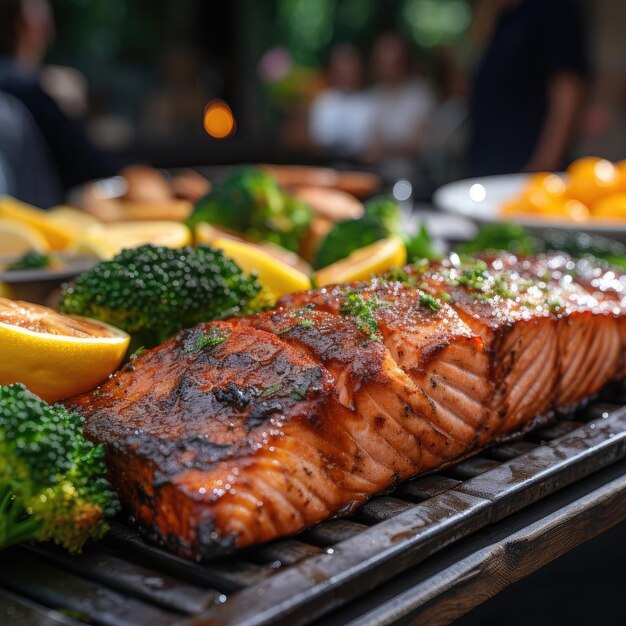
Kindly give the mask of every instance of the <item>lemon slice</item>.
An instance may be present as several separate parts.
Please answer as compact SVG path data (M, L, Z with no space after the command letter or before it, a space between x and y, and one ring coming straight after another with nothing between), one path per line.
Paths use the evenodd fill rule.
M74 254L89 257L99 260L108 260L115 256L120 250L119 246L105 240L101 240L95 235L78 236L67 252Z
M67 247L74 237L74 234L65 227L55 223L49 219L47 212L29 205L10 197L6 196L0 198L0 218L6 218L20 222L36 230L44 237L48 244L49 248L56 250L61 250Z
M368 279L373 275L385 272L394 267L405 265L407 259L406 248L402 240L397 237L390 237L355 251L347 257L324 268L315 273L315 278L318 286Z
M90 228L102 224L99 220L85 212L75 208L67 206L59 206L53 208L48 211L47 217L49 221L70 232L76 237L82 235Z
M156 221L152 222L123 222L93 226L87 230L85 235L76 239L71 247L71 251L78 254L83 254L103 260L111 258L125 248L135 248L145 244L149 244L174 248L183 247L192 243L192 233L186 225L172 221Z
M223 239L228 239L251 245L258 248L295 269L308 276L312 274L312 268L304 259L294 252L276 244L268 242L250 242L243 238L228 231L220 229L202 221L194 228L194 238L197 245L205 244L214 245L216 240Z
M32 251L46 253L49 249L48 242L39 231L27 225L15 220L10 219L0 218L0 255L10 257L16 257Z
M128 348L130 338L125 332L106 324L85 318L63 316L46 307L0 297L0 385L5 385L20 382L47 402L52 402L91 390L118 368Z
M309 277L305 274L254 245L249 244L225 238L218 238L213 240L212 245L222 250L226 256L232 259L246 272L256 272L260 280L273 294L277 298L292 292L309 289L311 285Z

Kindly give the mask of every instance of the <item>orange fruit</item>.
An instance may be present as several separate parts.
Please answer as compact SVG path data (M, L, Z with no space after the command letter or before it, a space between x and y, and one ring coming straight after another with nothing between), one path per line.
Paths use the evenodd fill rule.
M622 183L622 175L619 169L608 160L595 157L585 157L573 162L567 169L567 194L569 198L577 200L588 206L592 206L601 198L620 190Z
M527 186L527 191L538 189L542 191L551 198L560 198L565 196L566 190L566 185L564 180L556 174L552 173L539 173L530 175Z
M604 219L608 220L619 219L626 219L626 192L613 194L599 200L592 208L592 217L596 219Z
M621 180L621 190L626 192L626 159L615 163L615 167L616 167L620 174Z

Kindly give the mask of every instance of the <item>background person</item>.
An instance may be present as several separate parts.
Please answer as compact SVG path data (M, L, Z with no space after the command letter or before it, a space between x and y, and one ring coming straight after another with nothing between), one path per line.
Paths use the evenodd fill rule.
M385 33L375 41L371 56L372 73L375 83L371 91L373 111L373 125L371 141L365 152L365 159L371 162L380 162L384 160L413 158L420 153L426 125L435 105L435 97L429 85L417 75L413 58L408 42L401 36L395 33Z
M47 50L54 37L54 27L50 5L47 0L0 0L0 90L18 100L28 111L43 141L27 141L32 149L46 150L47 156L31 154L32 158L47 169L39 174L42 179L56 179L56 183L47 185L38 198L40 206L47 207L61 202L65 194L70 188L93 179L111 176L118 172L120 166L113 159L96 148L87 137L80 123L63 112L57 104L41 87L37 76Z
M587 85L588 65L582 12L576 0L483 0L476 7L474 32L485 51L474 75L470 105L471 133L469 148L469 174L475 176L524 171L557 171L565 165L578 128Z
M314 144L336 156L353 157L363 151L368 146L372 125L372 98L363 90L365 73L361 54L355 46L345 43L334 46L330 51L327 69L328 88L320 93L312 102L309 119L309 134Z

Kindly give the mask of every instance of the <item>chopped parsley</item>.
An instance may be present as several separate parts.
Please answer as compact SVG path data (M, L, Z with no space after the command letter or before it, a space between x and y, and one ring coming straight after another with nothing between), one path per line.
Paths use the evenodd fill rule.
M441 301L429 294L422 294L420 297L420 303L422 306L430 308L433 311L439 311L441 308Z
M379 338L379 330L377 322L373 314L375 310L384 305L375 298L364 299L360 293L356 292L351 292L346 295L340 310L341 315L353 317L360 331L367 335L372 342Z
M553 314L557 314L561 312L565 308L565 304L560 298L556 297L551 297L546 300L545 304L550 312Z
M282 389L283 385L283 384L279 382L272 385L266 388L260 393L260 397L265 397L269 396Z
M313 321L309 319L302 319L286 327L281 329L276 332L277 335L281 335L299 327L308 329L313 327L314 325Z
M310 381L305 381L295 387L291 389L289 395L292 399L297 401L305 399L307 393L310 385Z
M396 267L392 269L384 275L383 280L386 282L397 282L411 286L415 286L414 285L416 281L416 277L409 275L409 273L402 268Z
M472 261L466 261L459 266L460 273L457 277L449 278L447 282L452 287L460 286L465 287L479 293L474 296L480 300L485 301L495 297L513 300L516 296L510 284L505 275L489 272L487 264L481 260L476 260Z
M133 361L143 354L148 349L144 346L139 346L131 355L129 358L129 361Z
M493 285L490 290L493 294L501 297L507 299L515 299L515 295L511 289L505 278L501 274L494 277Z
M227 333L218 331L214 328L211 328L209 332L201 331L191 342L186 341L183 349L180 353L185 354L193 354L198 353L208 348L214 348L227 340Z
M479 260L472 263L465 264L462 269L461 273L457 279L453 281L453 285L468 287L482 292L485 281L488 277L487 266L485 262Z

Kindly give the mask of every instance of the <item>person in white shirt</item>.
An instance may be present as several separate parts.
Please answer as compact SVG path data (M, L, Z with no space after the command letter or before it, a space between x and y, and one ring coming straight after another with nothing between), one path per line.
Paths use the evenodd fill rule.
M371 91L372 101L372 128L370 141L364 155L367 161L376 162L411 158L417 156L421 149L426 127L436 103L434 94L427 82L414 75L412 57L409 45L403 37L394 33L387 33L380 36L374 44L371 58L373 75L376 82Z
M309 132L312 142L317 146L337 156L344 157L354 157L363 152L370 143L372 126L372 102L370 94L363 91L364 69L360 52L352 44L340 44L331 49L328 66L328 88L316 97L311 106L309 118Z

